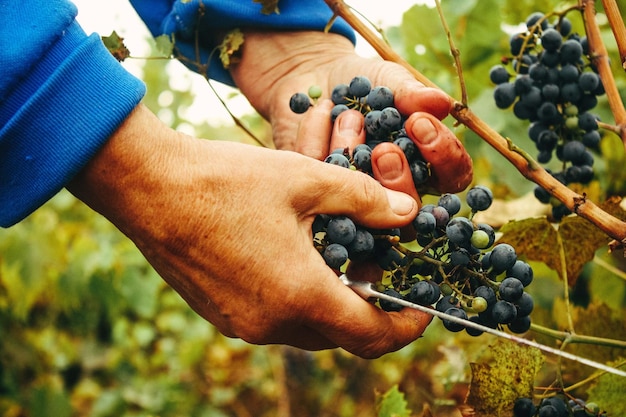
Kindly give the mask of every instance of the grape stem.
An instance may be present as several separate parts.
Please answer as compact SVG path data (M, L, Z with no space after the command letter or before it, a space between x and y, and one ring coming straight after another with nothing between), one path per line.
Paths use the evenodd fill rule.
M592 336L573 334L569 332L555 330L533 323L532 322L530 329L535 332L571 344L591 344L614 348L626 349L626 341Z
M626 245L626 223L607 213L591 201L580 195L561 183L540 166L533 170L524 156L510 149L509 142L495 130L471 111L468 106L450 96L451 104L450 113L456 120L473 131L508 160L523 176L539 185L564 204L572 211L589 221L622 245ZM426 86L443 90L412 66L374 33L359 19L351 12L343 0L324 0L335 15L342 18L372 46L383 59L397 63L405 68L420 82ZM600 75L605 82L608 61L605 51L604 58L599 63ZM617 91L613 79L613 86L604 84L607 91L611 88ZM616 121L626 120L626 111L622 119L618 119L619 111L616 115ZM621 137L626 136L626 129L621 128ZM585 14L593 14L593 6L590 11L585 9ZM602 42L594 40L594 46ZM610 93L613 97L616 93Z

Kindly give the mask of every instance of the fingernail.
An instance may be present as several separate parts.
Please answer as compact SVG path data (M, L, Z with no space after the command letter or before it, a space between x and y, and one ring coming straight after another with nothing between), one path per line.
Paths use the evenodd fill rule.
M363 119L358 115L352 114L348 112L340 116L338 120L338 133L346 135L359 135L363 128Z
M413 123L412 128L413 137L422 144L428 144L434 141L438 135L438 131L429 118L424 117L417 120Z
M395 214L402 216L409 214L414 208L417 203L414 199L407 195L403 193L398 192L391 190L386 190L390 207Z

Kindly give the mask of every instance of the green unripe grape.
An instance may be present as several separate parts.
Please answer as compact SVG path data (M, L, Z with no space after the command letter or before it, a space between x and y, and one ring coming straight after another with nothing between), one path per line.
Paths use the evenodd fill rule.
M440 283L440 290L443 296L451 295L453 292L453 290L450 285L446 283L442 283L441 285Z
M567 117L565 120L565 127L569 130L578 130L578 124L579 120L577 116L570 116L572 117Z
M564 109L565 116L569 117L578 116L579 113L578 108L576 105L569 105Z
M313 85L309 87L308 92L309 97L310 97L315 100L316 99L320 98L322 95L322 89L320 86L316 85Z
M470 241L473 246L479 249L485 249L489 246L490 240L489 235L483 230L475 230L472 235Z
M486 310L488 306L487 300L485 298L481 297L476 297L472 300L471 309L478 313L482 312Z
M588 415L595 416L600 412L600 408L598 404L594 402L587 402L585 405L586 410Z

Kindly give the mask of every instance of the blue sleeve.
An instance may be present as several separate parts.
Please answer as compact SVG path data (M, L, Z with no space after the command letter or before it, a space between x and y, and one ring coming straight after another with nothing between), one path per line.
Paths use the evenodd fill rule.
M333 13L323 0L282 0L278 1L279 13L261 14L262 5L251 0L131 0L132 4L146 24L153 35L157 36L165 34L174 36L177 52L185 58L184 62L193 70L198 71L199 67L191 63L198 62L196 55L196 39L199 40L200 51L199 62L205 65L210 57L207 75L223 83L234 85L232 78L222 66L217 53L211 54L215 47L221 43L220 35L231 29L250 27L283 30L323 30L332 18ZM344 35L354 43L356 41L354 33L348 24L343 19L336 19L330 29L331 32Z
M66 185L89 161L141 100L145 92L144 84L124 70L105 48L97 35L87 36L75 21L77 10L68 0L3 0L0 4L0 144L0 226L8 227L18 222L44 203Z

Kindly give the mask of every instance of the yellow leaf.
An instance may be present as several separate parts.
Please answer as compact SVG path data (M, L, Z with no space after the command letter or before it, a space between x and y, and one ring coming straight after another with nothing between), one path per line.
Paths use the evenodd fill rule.
M244 42L244 35L240 30L236 28L229 32L224 38L222 42L218 47L220 54L220 59L225 69L229 68L231 64L236 64L238 60L236 54L239 50L241 46Z

